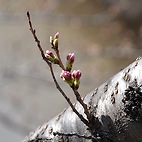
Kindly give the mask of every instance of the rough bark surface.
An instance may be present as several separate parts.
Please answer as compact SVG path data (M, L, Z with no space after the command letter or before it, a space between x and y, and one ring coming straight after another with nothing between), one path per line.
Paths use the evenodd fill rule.
M70 107L66 109L61 113L57 116L48 122L38 128L27 136L23 142L82 142L138 142L142 142L142 59L139 58L131 64L129 66L122 70L110 79L90 93L83 98L84 101L88 106L89 111L94 115L96 119L94 122L93 133L88 130L87 128ZM75 108L86 118L82 107L77 101L75 104Z

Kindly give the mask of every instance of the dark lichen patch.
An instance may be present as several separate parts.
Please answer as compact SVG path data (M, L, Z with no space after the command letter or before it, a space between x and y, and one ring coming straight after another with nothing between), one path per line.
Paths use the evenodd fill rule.
M134 63L133 67L131 68L134 68L138 66L139 61L141 58L142 57L138 57Z
M39 133L42 135L44 135L45 131L44 129Z
M98 88L96 88L91 96L90 100L88 104L89 104L89 109L91 109L92 102L94 97L97 93L98 92Z
M35 139L38 139L39 135L40 134L37 134Z
M134 69L138 64L138 60L134 66Z
M127 72L128 74L130 72L131 68L129 68Z
M123 97L122 101L124 104L124 112L125 112L127 117L131 119L129 120L138 121L142 118L142 111L141 113L142 105L142 85L140 86L138 86L136 82L135 82L133 86L129 86L128 89L127 88L124 95L124 99Z
M41 128L43 129L40 131L40 135L44 135L45 131L47 130L48 124L45 124L45 126Z
M123 79L127 82L129 82L131 78L130 77L129 73L131 69L129 68L125 73L123 77Z
M53 128L51 126L49 129L49 134L52 134L53 130Z
M119 89L115 90L115 94L117 95L118 94L118 90Z
M119 94L118 93L118 87L119 83L117 82L115 86L115 95Z
M142 59L142 57L138 57L137 59L136 57L136 61L138 61Z
M114 104L115 104L115 100L114 91L111 95L111 103Z
M117 82L115 86L115 90L119 90L118 89L119 82Z
M130 75L126 72L123 78L126 82L129 82L130 80Z
M41 125L36 129L39 130L41 129Z
M106 84L104 88L104 92L105 94L108 90L108 84Z
M93 93L92 98L96 93L97 95L98 89L98 88L96 88Z

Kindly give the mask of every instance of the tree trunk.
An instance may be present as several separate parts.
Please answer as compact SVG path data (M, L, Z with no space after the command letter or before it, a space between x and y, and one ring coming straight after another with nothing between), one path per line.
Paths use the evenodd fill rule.
M90 112L94 115L95 119L93 126L93 133L90 133L86 126L78 117L72 110L70 107L66 109L60 114L48 122L41 126L24 139L23 142L93 142L142 142L142 59L138 58L137 60L127 67L119 72L113 77L100 86L90 93L83 98L84 101L87 105ZM75 102L75 107L83 116L83 117L87 119L83 109L79 102Z

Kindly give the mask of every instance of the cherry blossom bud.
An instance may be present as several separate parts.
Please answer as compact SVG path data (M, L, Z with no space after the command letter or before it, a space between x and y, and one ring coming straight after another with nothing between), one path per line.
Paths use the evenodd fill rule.
M67 71L62 70L62 72L60 76L62 79L63 77L63 80L68 82L68 81L72 80L71 73Z
M45 54L45 56L48 60L54 64L59 64L59 62L58 58L54 55L52 51L47 50Z
M75 58L74 53L69 53L67 56L67 60L71 63L73 63Z
M66 69L67 71L71 71L73 63L75 58L74 53L69 53L67 56Z
M54 55L52 51L46 50L45 56L52 56L50 57L54 58Z
M74 79L74 88L77 89L79 88L80 83L81 71L79 70L75 70L72 72L72 76Z
M58 39L59 37L59 32L58 32L54 35L54 39Z
M81 71L79 70L74 70L72 73L72 75L75 80L79 80L81 76Z
M62 73L60 75L61 78L71 86L72 86L74 81L70 72L68 71L66 71L62 70Z

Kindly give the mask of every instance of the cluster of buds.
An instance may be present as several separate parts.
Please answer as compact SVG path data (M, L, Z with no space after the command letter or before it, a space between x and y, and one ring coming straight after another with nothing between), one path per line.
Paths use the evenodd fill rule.
M60 76L65 82L71 86L71 88L76 89L80 88L79 87L80 82L81 72L80 70L74 70L72 73L68 71L62 71L62 72Z
M45 52L45 56L51 63L56 64L60 64L60 62L57 56L53 54L53 52L48 50ZM54 37L53 39L51 35L50 38L50 42L52 46L52 47L56 52L58 49L58 44L59 32L57 32L54 36Z
M45 56L51 63L55 64L59 64L59 61L57 57L56 58L56 54L55 56L52 51L46 50Z
M55 37L50 36L50 42L52 46L52 48L56 53L56 55L54 55L52 51L47 50L45 54L45 56L51 63L60 65L60 66L62 69L63 70L60 76L62 79L74 89L78 89L79 87L81 74L80 70L75 70L71 73L72 68L75 58L74 53L69 53L66 58L67 59L66 62L66 67L63 66L65 65L63 65L59 55L58 47L58 43L59 33L58 31L54 36Z
M50 38L50 42L52 46L52 47L54 50L58 50L58 44L59 32L58 32L54 35L54 39L51 35Z
M80 70L75 70L71 73L72 66L74 62L75 58L75 57L74 53L69 53L66 58L67 59L66 64L66 70L65 71L63 70L60 76L62 79L74 89L78 89L79 87L80 82L81 72Z

